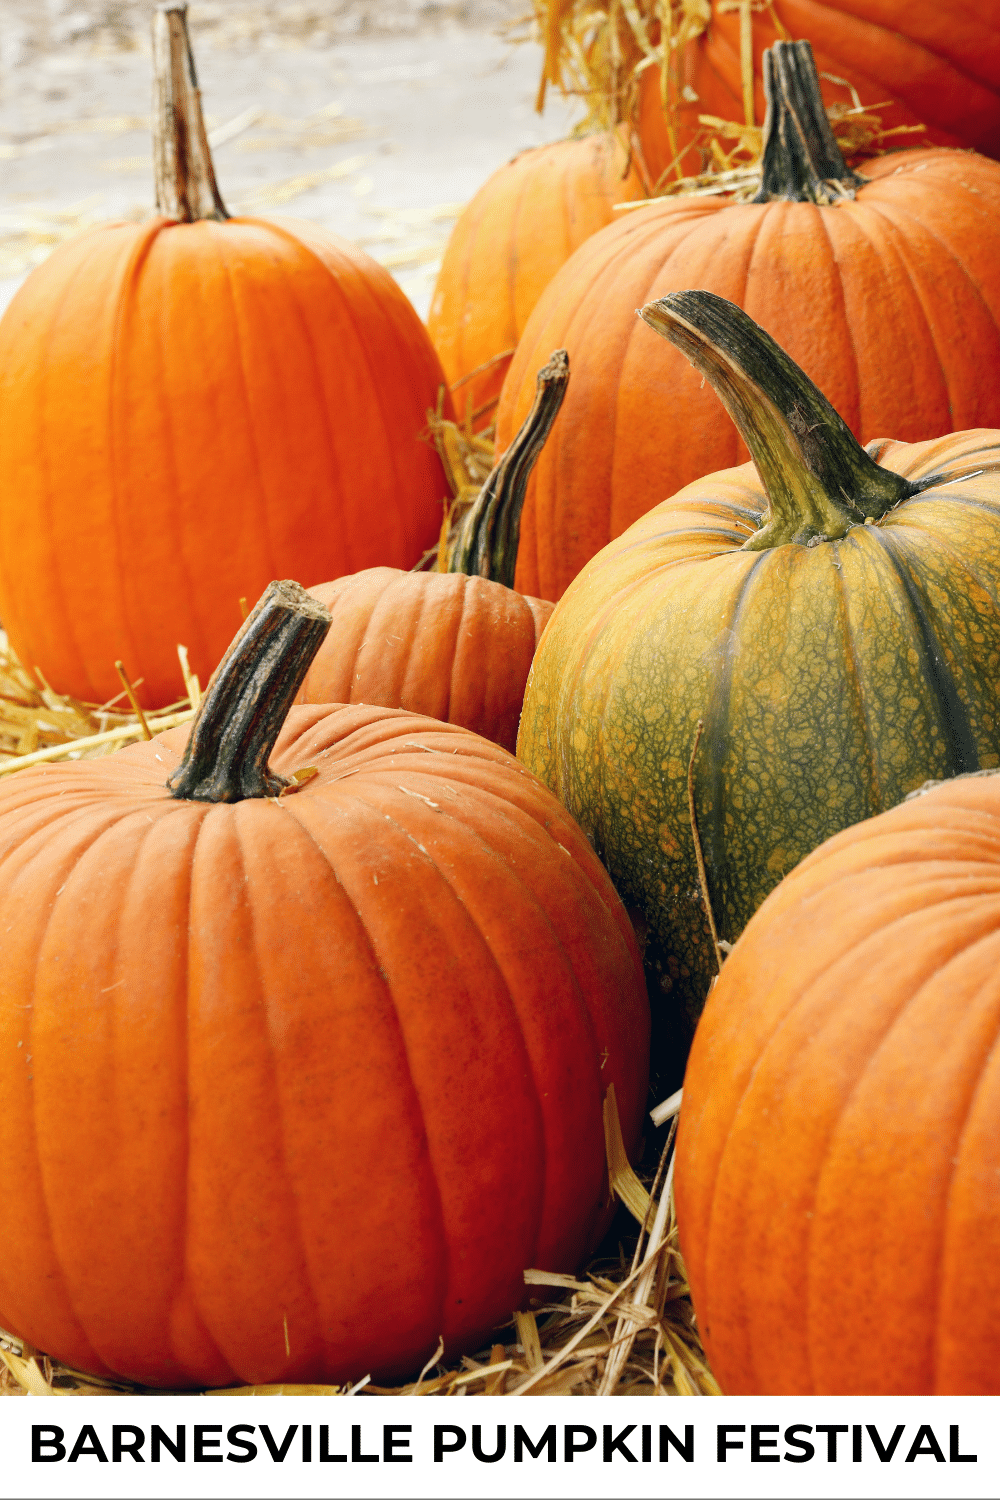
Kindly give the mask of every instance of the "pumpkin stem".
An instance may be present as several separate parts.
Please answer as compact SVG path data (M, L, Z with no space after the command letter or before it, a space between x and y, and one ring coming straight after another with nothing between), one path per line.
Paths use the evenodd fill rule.
M767 105L763 131L762 182L753 202L767 202L781 199L826 205L844 198L854 199L856 189L868 180L848 167L834 137L821 95L819 79L809 41L777 41L763 55L763 84Z
M836 539L869 516L876 518L926 485L911 482L876 463L854 437L844 421L800 367L740 308L709 291L693 290L672 293L644 307L639 314L646 323L680 349L711 384L736 425L754 460L769 501L768 521L744 545L744 550L764 550L784 544Z
M216 802L229 802L277 795L290 783L269 769L267 763L276 739L303 680L331 624L330 611L294 581L272 581L243 624L211 678L199 708L181 764L166 783L174 798Z
M464 518L449 554L447 571L481 576L514 588L521 515L531 473L563 401L569 377L568 353L557 349L538 373L535 399L526 420L486 480L481 491Z
M157 209L161 214L185 223L203 219L226 221L229 217L218 190L201 108L200 94L187 27L187 5L181 0L171 0L157 6L152 19L153 87L153 155Z

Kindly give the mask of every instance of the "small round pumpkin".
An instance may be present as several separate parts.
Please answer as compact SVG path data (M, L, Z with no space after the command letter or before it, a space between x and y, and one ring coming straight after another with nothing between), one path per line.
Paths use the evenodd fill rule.
M565 351L557 351L538 374L535 404L516 438L493 469L446 552L444 573L375 568L314 587L310 592L330 610L333 624L303 682L299 702L359 702L406 709L467 728L513 752L528 673L539 639L554 607L550 602L520 595L513 588L521 513L529 476L562 402L569 374Z
M614 1082L626 1143L634 1151L645 1105L648 1009L634 934L606 875L568 813L504 751L467 732L406 712L349 705L286 708L329 620L325 609L294 585L272 585L216 673L191 732L172 731L103 760L30 768L0 784L0 896L7 933L0 993L0 1170L11 1234L0 1263L0 1324L76 1368L163 1387L390 1378L418 1369L443 1337L449 1356L474 1344L523 1300L525 1267L569 1268L583 1257L608 1220L602 1097Z
M558 603L535 658L525 694L517 755L552 788L587 831L627 905L639 908L649 928L647 959L656 1014L691 1031L718 963L703 904L692 826L689 782L718 937L732 942L779 879L832 833L899 802L922 781L1000 764L1000 720L995 701L1000 652L1000 432L978 430L912 445L882 440L863 450L815 385L744 312L710 293L691 290L648 305L642 318L676 344L718 392L754 455L754 463L707 476L652 511L590 561Z
M586 238L612 221L613 204L644 198L648 191L623 133L600 132L525 151L494 173L465 208L450 236L434 291L427 326L461 413L470 412L475 428L489 424L512 355L538 297L563 263Z
M674 1174L679 1231L702 1338L714 1373L727 1394L1000 1395L1000 779L992 774L955 778L825 843L780 883L751 922L725 963L698 1027L684 1083Z
M774 49L781 60L771 79L773 107L761 201L738 203L722 198L676 198L635 209L582 245L539 298L508 373L497 417L497 450L502 452L531 404L535 369L549 349L565 346L573 365L573 385L528 489L516 585L523 591L556 600L589 557L659 502L706 473L747 460L747 448L719 411L713 395L676 349L650 349L634 309L671 291L700 286L740 305L804 367L862 442L888 433L907 442L978 426L1000 426L1000 164L944 149L905 152L866 164L863 183L849 171L829 131L807 42Z
M114 661L124 659L146 705L164 705L178 696L177 643L187 645L192 668L205 680L238 625L240 597L255 598L274 576L293 576L309 584L373 565L412 566L436 535L446 483L437 454L419 437L445 377L415 310L385 270L351 244L311 224L229 217L216 190L184 28L183 5L154 14L160 106L155 116L158 216L147 222L100 225L67 242L27 279L0 321L0 616L17 655L59 691L101 703L120 691Z

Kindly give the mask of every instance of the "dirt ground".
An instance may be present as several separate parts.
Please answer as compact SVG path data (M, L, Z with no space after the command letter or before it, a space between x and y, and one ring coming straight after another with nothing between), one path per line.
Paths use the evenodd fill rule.
M533 112L542 54L525 19L531 0L207 0L190 0L189 17L204 105L221 190L230 212L280 212L319 222L362 245L392 271L422 315L426 314L443 247L456 214L488 174L522 148L564 136L580 110L551 95L543 118ZM0 0L0 309L23 279L62 239L88 223L125 216L144 218L154 206L149 138L149 24L153 0Z

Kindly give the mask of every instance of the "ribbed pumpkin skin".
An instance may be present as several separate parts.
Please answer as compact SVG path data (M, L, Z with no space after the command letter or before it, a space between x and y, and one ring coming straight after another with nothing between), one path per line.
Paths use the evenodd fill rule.
M621 142L606 134L595 134L523 152L491 176L465 209L452 232L437 280L427 326L451 385L494 357L515 348L538 297L561 266L585 239L612 221L612 204L646 197L646 187ZM463 384L455 399L460 412L476 410L499 394L508 364L509 358Z
M715 1375L729 1394L1000 1394L1000 1045L1000 785L989 777L957 780L828 841L784 880L757 914L725 965L697 1030L684 1083L674 1179L680 1235L701 1333Z
M934 0L777 0L774 5L752 15L756 122L764 121L761 56L780 36L772 17L778 17L787 36L811 41L819 70L850 82L865 105L890 105L877 111L884 129L923 124L927 129L916 139L935 145L972 148L992 157L1000 156L1000 9L995 0L972 0L944 5ZM721 13L715 0L710 28L688 46L683 63L683 81L699 96L680 114L679 141L697 134L699 113L744 121L739 13ZM673 155L660 99L660 74L654 67L641 75L639 127L644 157L654 180L671 166ZM850 103L847 89L823 79L823 94L827 102ZM698 170L697 162L688 158L684 169Z
M293 708L270 763L279 772L316 764L321 772L292 797L217 804L171 800L163 784L186 740L182 729L100 761L19 773L0 787L0 899L8 932L0 987L4 1092L0 1156L6 1211L17 1225L0 1264L0 1323L77 1368L167 1387L407 1375L444 1339L452 1352L472 1344L524 1299L523 1268L574 1266L607 1221L601 1098L614 1081L627 1143L635 1147L645 1104L648 1009L632 928L583 835L543 788L497 746L421 717L368 707Z
M842 540L743 552L741 545L761 523L765 499L753 465L707 477L650 513L592 560L557 605L532 667L521 719L517 756L549 785L587 831L625 903L640 907L652 931L647 958L662 975L667 1007L696 1018L716 967L701 903L689 817L687 779L699 718L705 726L695 766L697 819L718 936L733 941L778 880L827 837L900 801L923 780L1000 764L996 684L1000 661L1000 432L982 430L915 445L889 443L872 452L881 466L914 479L940 472L942 484L896 506L875 524L853 527ZM987 473L948 484L948 476L972 467Z
M22 286L0 324L0 617L21 660L42 670L53 688L99 703L121 690L114 662L122 658L150 706L173 701L182 690L175 645L183 643L204 682L240 622L239 598L256 598L270 578L293 577L307 585L378 563L410 567L436 536L446 486L438 457L419 437L444 377L425 332L407 300L386 272L353 246L308 224L238 220L184 224L160 220L95 228L62 247Z
M804 368L863 442L887 433L907 442L1000 421L1000 165L966 154L939 150L901 153L865 167L872 180L853 201L826 208L804 203L735 204L673 200L631 211L579 249L538 301L508 373L498 412L498 450L503 451L529 408L539 357L557 346L567 348L573 373L563 407L530 481L522 522L516 584L521 591L556 600L590 557L660 501L703 474L745 461L748 453L709 387L678 350L655 340L635 316L636 307L671 290L702 287L740 305Z
M538 641L554 606L546 601L527 598L497 582L463 574L412 573L380 567L312 588L310 592L331 610L333 624L306 677L297 701L304 703L370 703L417 712L475 732L513 752L527 677Z

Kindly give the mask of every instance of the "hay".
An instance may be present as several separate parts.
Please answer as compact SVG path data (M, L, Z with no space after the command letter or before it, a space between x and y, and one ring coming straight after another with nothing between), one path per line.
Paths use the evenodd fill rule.
M613 1261L595 1262L580 1276L536 1269L524 1272L526 1286L538 1289L526 1311L518 1311L481 1351L444 1368L441 1343L415 1380L397 1387L378 1386L367 1377L347 1386L273 1384L208 1390L205 1395L529 1395L721 1395L700 1345L684 1267L678 1246L672 1183L672 1128L650 1191L641 1184L618 1146L621 1135L612 1089L604 1106L611 1190L635 1213L639 1229L630 1248L622 1245ZM0 1332L1 1394L74 1395L170 1394L123 1382L106 1381L63 1366L18 1338ZM656 1115L679 1108L677 1097L657 1107Z
M0 630L0 777L31 765L64 759L93 759L110 753L124 744L191 720L201 694L198 679L188 668L186 648L178 646L179 680L185 684L185 695L163 709L147 713L124 707L130 695L123 676L123 690L103 704L90 704L54 691L37 668L33 675L19 661ZM128 686L139 687L143 680L139 678Z
M768 0L719 0L718 12L739 11L744 121L729 121L707 114L697 115L699 130L693 142L677 147L682 108L689 110L694 97L681 82L683 49L707 30L713 13L707 0L534 0L536 31L546 51L536 107L541 111L549 84L584 101L587 112L578 132L628 125L633 132L633 149L642 157L636 134L639 78L648 68L657 68L673 159L653 187L652 197L730 193L739 201L753 197L759 186L763 128L754 117L753 24L755 15L767 13L781 40L790 39ZM923 133L924 124L883 129L879 113L889 102L863 107L851 82L823 72L819 76L845 89L851 98L826 107L834 135L849 165L880 154L897 144L897 137ZM680 162L693 151L700 154L703 169L697 174L683 174ZM649 199L616 205L614 213L638 209Z
M425 553L412 571L448 571L448 559L464 518L477 498L495 464L495 422L480 431L474 431L474 423L496 405L498 396L476 409L469 397L462 420L455 421L443 416L444 392L444 386L439 391L437 410L428 411L428 426L424 436L438 451L451 493L443 502L444 512L438 542ZM471 380L490 366L510 357L514 350L508 349L496 355L464 376L450 388L455 407L461 409L461 389Z

